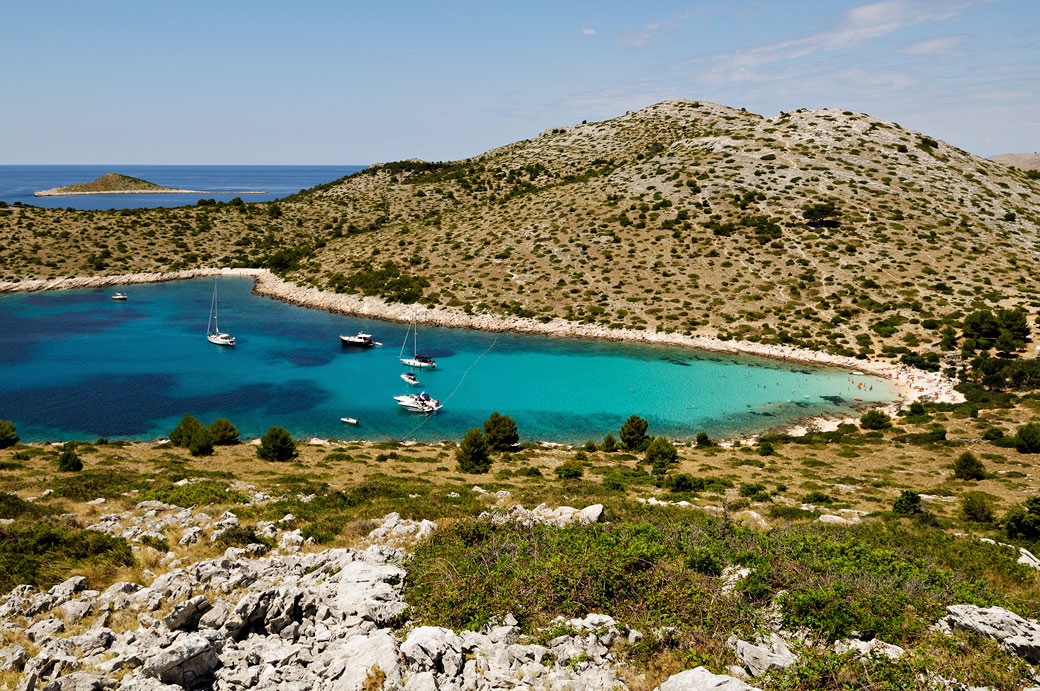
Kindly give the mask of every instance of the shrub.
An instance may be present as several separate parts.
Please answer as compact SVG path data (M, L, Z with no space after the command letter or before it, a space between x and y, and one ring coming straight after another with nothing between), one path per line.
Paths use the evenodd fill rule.
M7 448L19 442L19 438L16 432L16 427L13 422L6 420L0 420L0 448Z
M484 438L491 449L498 451L505 451L509 450L519 443L519 438L515 420L509 416L501 415L496 411L483 424Z
M602 451L610 453L616 451L617 447L617 443L615 437L609 432L604 438L602 444Z
M768 456L775 455L776 453L774 446L768 441L761 441L758 446L757 451L760 456Z
M210 455L213 451L214 440L210 430L197 419L189 414L185 414L177 426L170 434L170 442L176 446L188 448L192 456Z
M699 479L685 473L673 474L666 479L666 487L673 492L680 493L691 492L703 490L704 486L703 479L698 484Z
M879 430L891 427L891 417L882 411L874 409L865 413L860 420L860 427L869 430Z
M239 443L239 429L226 418L217 418L209 427L208 429L214 445L233 445Z
M830 504L834 503L834 499L828 494L818 491L812 491L803 496L803 501L808 504Z
M559 479L564 480L581 478L584 472L583 466L579 463L572 460L562 464L555 469L555 473Z
M582 448L587 452L592 453L597 452L598 448L594 440L587 440Z
M76 530L64 525L53 525L46 521L38 521L24 527L16 525L0 527L0 565L0 591L6 592L18 584L28 584L46 588L67 578L72 571L88 564L98 573L134 564L133 554L125 539L92 530Z
M713 576L717 576L722 573L723 567L720 559L715 549L708 546L691 546L684 560L686 567L702 574Z
M709 436L706 432L701 432L696 435L695 442L698 447L711 447L715 445L713 440Z
M656 473L660 469L663 473L668 465L676 463L678 459L678 454L676 449L668 439L660 435L653 440L646 446L645 461L653 465Z
M920 494L912 490L903 490L893 503L893 512L898 515L913 515L925 513L924 511Z
M636 415L631 415L625 422L620 429L619 434L621 442L626 450L635 451L642 451L649 442L649 438L646 434L648 424L646 420Z
M261 460L276 461L289 461L297 456L297 449L295 443L286 429L276 426L271 426L261 438L261 442L257 450L257 455Z
M990 496L982 492L968 492L961 498L961 513L964 519L971 522L982 523L989 523L993 522L995 516L994 511L993 501Z
M61 453L58 458L57 465L59 471L64 472L77 472L83 469L83 465L75 449L75 446L71 441L63 445Z
M1015 447L1018 452L1028 454L1040 453L1040 424L1036 423L1029 423L1019 427L1015 437Z
M233 526L224 530L217 539L216 543L223 547L242 547L252 544L262 544L268 547L274 547L274 541L269 538L258 536L252 527Z
M970 452L963 452L956 460L954 464L954 476L959 479L966 480L982 480L985 476L984 465Z
M470 428L462 439L456 452L456 460L460 471L467 473L487 473L491 467L491 461L489 455L489 446L480 428Z
M1009 538L1021 538L1032 541L1040 539L1040 497L1034 497L1027 500L1020 505L1009 508L1003 520L1005 531Z

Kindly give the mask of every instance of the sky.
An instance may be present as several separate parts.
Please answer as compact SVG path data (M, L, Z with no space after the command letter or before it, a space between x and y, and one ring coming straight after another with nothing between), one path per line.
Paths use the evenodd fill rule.
M870 113L981 155L1040 151L1040 0L885 0L870 3L840 0L555 1L395 2L226 0L222 2L62 2L5 0L0 62L6 67L0 91L1 164L362 164L399 159L454 160L535 135L549 127L611 118L665 99L682 98L719 103L769 116L799 108L838 108Z

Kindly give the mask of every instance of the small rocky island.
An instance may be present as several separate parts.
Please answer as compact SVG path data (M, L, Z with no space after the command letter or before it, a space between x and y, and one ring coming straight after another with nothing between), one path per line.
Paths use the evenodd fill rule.
M116 173L110 172L90 182L53 188L33 193L37 197L108 194L161 194L184 193L199 193L201 191L170 188L161 186L141 179Z

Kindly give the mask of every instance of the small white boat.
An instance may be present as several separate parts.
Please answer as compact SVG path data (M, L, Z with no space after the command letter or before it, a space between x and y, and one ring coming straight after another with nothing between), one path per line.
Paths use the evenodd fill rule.
M394 399L399 405L412 412L423 413L434 413L440 410L443 406L440 404L438 399L434 399L424 392L417 394L409 394L394 396Z
M341 345L345 347L351 347L370 348L383 345L382 343L373 341L371 334L367 334L359 331L356 336L345 336L340 334Z
M409 384L414 386L418 386L420 382L419 381L415 374L409 373L404 373L400 375L402 380Z
M116 300L127 300L128 296L123 292L117 292L111 296L111 299Z
M436 362L433 358L423 355L418 354L417 349L417 327L413 314L413 321L409 326L399 355L399 359L402 364L412 367L426 369L431 369L436 367ZM413 337L413 355L410 357L405 357L405 350L410 333Z
M341 417L341 421L345 423L355 425L359 425L359 420L355 418L349 417Z
M220 331L218 322L217 293L217 283L215 278L214 283L214 289L212 298L209 323L207 329L207 340L211 343L217 345L234 347L236 338L226 333Z

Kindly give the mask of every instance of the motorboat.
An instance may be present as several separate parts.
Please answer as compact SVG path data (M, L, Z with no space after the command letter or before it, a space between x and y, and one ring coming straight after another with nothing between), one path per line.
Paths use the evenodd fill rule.
M128 296L123 292L117 292L111 296L111 299L116 300L127 300Z
M359 331L357 335L353 336L345 336L340 334L341 345L346 347L371 348L382 344L373 340L372 335Z
M341 417L341 421L345 423L355 425L359 425L359 420L355 418L349 417Z
M402 373L400 376L402 380L409 384L417 387L420 383L418 379L415 374L411 373Z
M440 404L438 399L434 399L425 392L418 394L409 394L394 396L394 399L399 405L412 412L425 413L434 413L440 410L443 406Z

